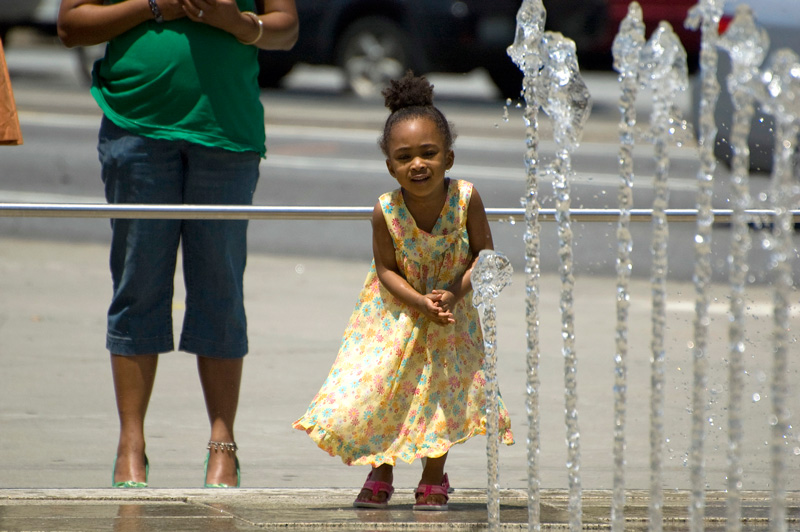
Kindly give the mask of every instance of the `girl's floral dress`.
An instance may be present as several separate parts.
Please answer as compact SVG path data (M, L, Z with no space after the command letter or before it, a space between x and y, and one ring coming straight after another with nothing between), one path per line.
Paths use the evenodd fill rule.
M454 310L455 323L445 326L434 324L416 310L407 307L385 289L377 277L373 261L357 304L345 331L339 353L327 378L306 412L293 426L306 431L319 447L350 465L395 464L397 457L410 463L416 458L443 456L451 446L478 434L485 434L486 417L483 339L477 311L472 305L471 293L460 300ZM445 205L435 226L430 234L419 229L406 207L400 189L380 196L380 204L395 246L397 263L406 280L422 294L447 287L466 270L472 258L466 226L467 210L473 186L465 181L450 180ZM508 412L500 399L500 426L501 442L513 444Z

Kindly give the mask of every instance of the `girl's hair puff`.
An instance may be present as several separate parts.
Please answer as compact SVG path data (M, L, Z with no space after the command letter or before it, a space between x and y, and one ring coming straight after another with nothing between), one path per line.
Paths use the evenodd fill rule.
M416 76L409 70L402 79L391 81L389 86L382 91L385 101L385 105L391 112L385 123L383 132L378 140L378 144L384 155L388 156L388 146L392 130L395 125L408 119L424 117L430 119L436 126L442 135L444 140L446 150L452 149L456 135L453 127L439 109L433 105L433 85L423 76Z

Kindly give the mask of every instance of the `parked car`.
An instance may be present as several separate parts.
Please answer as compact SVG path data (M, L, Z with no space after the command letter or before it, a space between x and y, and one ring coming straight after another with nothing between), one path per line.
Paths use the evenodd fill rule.
M343 69L348 86L354 93L365 97L377 94L390 79L400 77L408 68L420 73L439 72L462 73L483 67L505 97L516 97L520 94L522 74L506 53L506 48L513 42L516 30L516 15L522 0L340 0L295 0L302 25L299 40L291 51L260 51L260 85L273 88L298 63L339 66ZM547 29L560 32L575 41L579 54L589 54L610 46L606 0L542 0L547 12ZM31 26L54 33L59 0L0 0L0 33L16 26ZM83 75L87 74L98 53L102 53L103 46L77 49Z
M797 0L762 0L754 1L734 0L727 3L725 9L725 16L727 20L733 17L737 4L748 3L752 9L757 23L767 31L770 41L770 51L762 68L766 67L770 60L770 55L777 50L787 47L800 55L800 12L797 8ZM721 51L719 57L718 75L721 91L715 111L715 118L718 128L717 141L715 145L715 155L723 162L730 165L731 149L729 141L731 124L734 111L732 102L727 90L727 76L730 72L730 61L727 53ZM753 120L749 141L751 170L757 172L771 172L774 149L774 121L773 116L763 113L758 106ZM693 88L695 110L699 107L700 92L698 81Z
M669 22L687 52L687 59L690 71L697 69L700 46L700 32L685 28L685 22L689 10L698 3L698 0L637 0L642 8L643 19L646 27L646 34L648 38L658 26L661 21ZM609 17L613 27L613 31L615 35L623 18L627 15L630 0L608 0Z
M4 40L8 31L14 27L22 26L33 27L55 36L57 16L60 0L0 0L0 40Z
M521 2L517 0L338 0L296 0L301 27L299 40L293 49L287 52L260 51L261 67L260 84L265 87L274 86L298 63L340 66L344 71L348 87L358 95L365 97L377 94L389 80L401 76L409 67L417 73L440 72L464 73L480 67L485 68L503 95L511 97L520 96L522 74L506 54L506 48L513 42L516 29L516 14ZM605 35L607 18L605 0L545 0L548 29L560 31L575 41L579 50L595 46Z

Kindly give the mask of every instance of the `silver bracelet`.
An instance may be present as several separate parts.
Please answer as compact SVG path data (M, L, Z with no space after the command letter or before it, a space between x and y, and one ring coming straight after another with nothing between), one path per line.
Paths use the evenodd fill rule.
M226 442L208 441L207 450L236 452L239 448L235 442Z
M154 18L157 23L162 23L164 20L161 12L156 0L148 0L150 8L153 14Z

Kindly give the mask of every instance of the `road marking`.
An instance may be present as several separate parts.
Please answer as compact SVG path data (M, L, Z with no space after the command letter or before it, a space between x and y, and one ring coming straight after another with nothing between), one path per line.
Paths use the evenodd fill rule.
M102 116L98 115L72 114L53 113L33 111L19 111L18 113L20 124L23 126L30 124L44 126L78 128L87 128L98 129Z
M75 195L40 192L12 191L8 190L0 190L0 202L7 203L43 203L48 204L52 203L59 204L67 203L94 204L100 203L105 204L106 200L102 195L94 196Z
M379 134L372 130L315 126L279 125L266 123L266 129L268 145L271 138L280 139L298 139L303 140L375 143ZM20 124L46 125L56 127L77 127L97 129L102 115L70 114L31 111L19 111ZM460 135L456 141L456 148L519 154L521 162L525 147L525 139L502 138L470 135ZM617 145L609 143L593 143L585 142L577 148L576 155L601 156L617 157L617 151L609 148ZM674 148L670 152L670 160L676 162L698 162L698 155L695 148ZM642 142L637 146L636 159L650 160L652 151L648 143ZM554 153L556 145L553 141L544 140L539 143L539 155L545 157Z
M772 304L764 302L746 303L744 312L746 316L771 316L775 310ZM695 313L695 301L667 301L666 308L667 312ZM730 312L730 307L729 303L718 302L709 304L708 311L710 315L726 315ZM790 316L800 316L800 306L794 304L790 309Z
M313 171L318 172L331 170L350 173L357 173L367 175L386 174L386 169L384 161L365 161L360 159L344 158L293 156L275 154L269 155L264 163L267 171L272 168ZM521 164L519 168L506 168L490 167L457 163L452 172L455 177L479 182L490 179L506 181L525 183L525 171ZM591 173L580 173L573 176L572 182L584 186L601 188L605 189L619 186L620 177L615 174ZM695 191L697 186L693 180L683 179L673 179L669 185L671 190ZM636 181L637 187L652 187L654 178L646 176L637 176Z
M522 156L522 140L502 139L464 136L458 139L458 145L469 149L520 154L518 168L506 167L489 167L465 164L457 164L454 171L460 178L471 180L495 179L505 181L526 182ZM319 171L333 170L371 175L384 174L386 170L384 161L366 161L361 159L299 156L268 154L267 167L298 170ZM355 129L318 127L313 126L267 125L268 139L298 139L324 141L374 142L377 137L374 131ZM98 128L100 117L94 116L32 112L20 112L20 119L23 125L28 123L56 127L83 127ZM579 172L572 177L573 183L606 189L619 186L619 174ZM697 186L693 174L690 178L671 176L669 183L670 190L681 191L696 191ZM609 144L583 144L579 149L586 155L609 155ZM637 189L653 187L653 176L637 175L635 181ZM680 149L671 161L692 160L687 155L694 150ZM544 157L549 154L547 143L541 143L540 152Z

